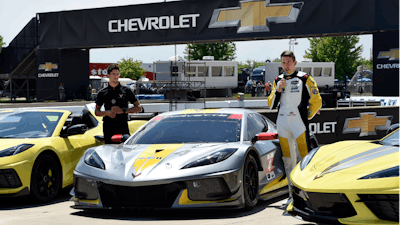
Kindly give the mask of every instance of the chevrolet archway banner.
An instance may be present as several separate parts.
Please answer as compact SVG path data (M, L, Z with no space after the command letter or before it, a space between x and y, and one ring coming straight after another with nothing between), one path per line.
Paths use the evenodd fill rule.
M45 13L38 13L39 22L40 44L40 49L65 48L94 48L183 43L225 41L252 40L318 36L325 35L337 35L371 33L381 30L399 30L399 2L395 0L287 0L247 0L243 1L231 0L188 0L182 1L91 9Z

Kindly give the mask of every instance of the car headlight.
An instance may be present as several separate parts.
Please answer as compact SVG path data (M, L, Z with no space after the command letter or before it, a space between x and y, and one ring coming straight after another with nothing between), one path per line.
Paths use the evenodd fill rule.
M183 169L190 168L207 165L217 163L222 161L228 158L239 149L235 148L230 148L228 149L224 149L213 153L208 156L201 158L195 161L188 164L181 169Z
M380 178L395 177L399 177L399 166L397 166L377 172L373 173L363 177L359 178L360 179L373 179Z
M105 170L105 165L101 158L100 157L96 152L97 151L92 150L88 150L85 155L84 162L87 164L91 166Z
M300 165L300 169L303 170L309 163L315 154L319 149L321 147L316 147L318 148L315 148L311 151L301 160Z
M0 151L0 157L3 157L15 155L20 153L34 146L34 144L19 144L21 145L14 146Z

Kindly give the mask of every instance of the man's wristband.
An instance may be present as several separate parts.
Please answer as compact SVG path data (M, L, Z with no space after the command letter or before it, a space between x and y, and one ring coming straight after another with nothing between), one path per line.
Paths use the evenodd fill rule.
M126 114L126 108L123 108L123 113Z

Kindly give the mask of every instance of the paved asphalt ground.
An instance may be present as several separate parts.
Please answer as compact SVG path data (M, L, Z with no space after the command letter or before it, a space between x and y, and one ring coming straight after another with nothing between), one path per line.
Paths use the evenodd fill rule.
M46 224L59 225L89 224L104 225L123 225L127 224L132 225L198 225L275 225L311 225L315 223L310 223L288 216L282 216L283 211L282 203L286 201L286 196L268 201L260 201L254 209L250 211L236 210L201 210L197 209L191 210L147 210L143 211L135 210L130 211L114 210L86 211L72 209L73 202L69 200L69 194L70 188L66 188L57 199L49 203L40 205L33 203L28 198L8 199L0 199L0 225L42 225Z

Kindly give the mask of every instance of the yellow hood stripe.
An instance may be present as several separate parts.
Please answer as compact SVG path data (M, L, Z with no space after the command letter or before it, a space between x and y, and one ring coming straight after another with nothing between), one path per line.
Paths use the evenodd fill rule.
M136 171L136 174L140 173L141 171L154 165L159 163L160 162L170 154L172 153L184 145L185 144L154 144L149 147L141 153L134 163L134 167Z

